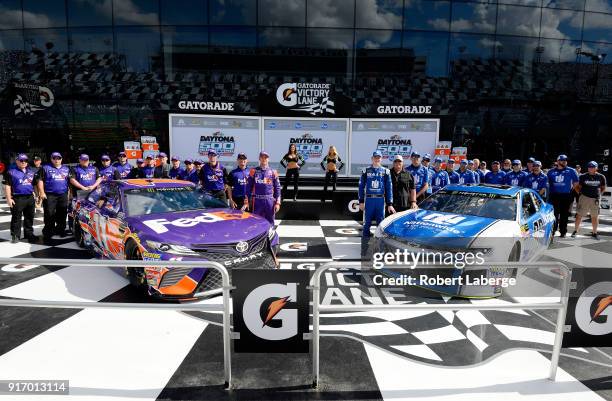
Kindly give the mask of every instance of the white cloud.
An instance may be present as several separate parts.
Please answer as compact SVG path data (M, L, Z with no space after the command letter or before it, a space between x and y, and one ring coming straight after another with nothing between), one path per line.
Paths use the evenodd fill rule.
M22 24L22 13L21 9L8 9L0 6L0 29L21 28ZM26 11L23 14L23 18L25 26L34 27L46 27L53 26L51 19L47 16L43 14L38 14Z

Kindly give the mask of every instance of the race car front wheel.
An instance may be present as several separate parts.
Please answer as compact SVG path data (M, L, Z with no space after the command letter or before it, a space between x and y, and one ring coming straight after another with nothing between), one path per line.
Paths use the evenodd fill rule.
M73 230L75 241L80 248L85 248L86 246L85 247L84 235L82 229L78 220L78 218L75 218L73 222Z
M144 270L144 268L140 267L128 267L126 273L131 285L140 290L144 291L147 289L147 285ZM137 245L132 241L130 241L126 244L125 251L126 260L143 260L141 253Z

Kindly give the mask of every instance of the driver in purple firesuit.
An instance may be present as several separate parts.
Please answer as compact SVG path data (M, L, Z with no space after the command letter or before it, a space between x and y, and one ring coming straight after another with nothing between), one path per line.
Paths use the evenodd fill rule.
M281 189L278 172L269 167L269 154L263 150L259 155L259 166L250 170L247 185L247 192L244 201L243 210L246 210L252 199L252 209L253 213L263 217L269 221L273 226L275 222L274 217L276 212L280 209L281 199L280 200Z

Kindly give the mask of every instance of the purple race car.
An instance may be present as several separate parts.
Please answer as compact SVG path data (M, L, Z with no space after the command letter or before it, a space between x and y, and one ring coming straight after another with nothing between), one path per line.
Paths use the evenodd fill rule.
M278 245L278 237L274 229L265 219L250 213L227 208L225 204L197 190L192 182L164 179L131 179L118 181L103 182L100 187L76 202L74 213L74 226L75 240L80 246L89 248L102 258L137 260L206 260L219 262L229 270L235 267L276 268L278 264L275 256ZM210 295L221 292L221 274L213 269L189 268L148 267L126 269L126 274L132 284L157 297L173 299L187 299Z

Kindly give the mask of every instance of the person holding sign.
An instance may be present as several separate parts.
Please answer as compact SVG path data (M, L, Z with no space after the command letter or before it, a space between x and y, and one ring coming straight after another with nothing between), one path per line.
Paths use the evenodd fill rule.
M360 177L358 194L359 202L359 208L364 212L363 238L370 238L370 232L371 222L374 218L379 225L385 217L385 204L390 214L395 213L393 202L392 182L389 170L381 165L382 153L378 150L373 152L372 157L372 165L363 169Z
M325 180L324 184L323 195L321 201L324 202L326 198L327 189L329 184L331 183L333 187L332 192L335 192L336 190L337 175L339 170L341 170L344 164L338 154L336 147L332 145L329 148L328 153L320 163L321 166L325 172Z
M280 162L283 167L286 168L286 172L285 179L282 192L286 194L288 184L290 180L292 180L294 189L293 196L293 200L295 201L297 197L298 189L299 171L301 167L306 163L302 155L298 153L296 145L292 143L289 146L288 152L284 156Z

